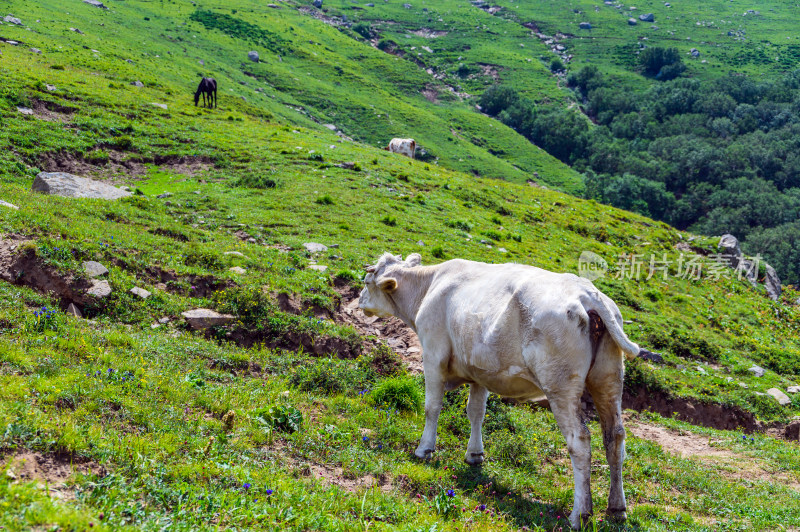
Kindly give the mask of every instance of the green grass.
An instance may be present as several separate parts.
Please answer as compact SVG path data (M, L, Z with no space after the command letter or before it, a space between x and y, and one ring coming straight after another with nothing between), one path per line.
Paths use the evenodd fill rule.
M796 384L800 376L797 293L788 289L779 303L738 280L616 279L622 254L678 258L676 245L691 236L643 217L520 183L536 168L542 181L568 190L576 175L503 127L454 100L435 105L410 92L422 75L418 69L290 8L202 5L263 29L274 50L258 48L265 64L247 64L246 52L254 47L190 20L190 3L112 2L107 12L80 3L13 3L9 9L35 30L0 26L0 36L20 39L26 46L2 46L5 83L0 94L0 197L21 209L0 208L0 231L32 241L21 250L64 274L80 275L84 259L105 263L114 292L106 303L85 306L86 321L66 317L53 296L3 282L0 288L0 451L8 465L22 449L77 464L85 460L102 465L108 474L76 474L69 480L67 500L53 498L38 484L0 473L0 524L8 529L145 529L432 530L553 530L563 527L572 497L572 477L564 443L550 412L490 400L485 432L488 462L479 470L461 462L468 437L464 388L447 394L436 460L422 464L411 457L424 423L416 405L422 386L347 325L306 312L298 316L279 310L276 294L294 294L306 308L336 309L336 278L358 286L361 268L384 252L421 253L426 264L457 257L493 262L515 261L563 272L576 272L581 251L593 251L609 261L610 273L595 284L620 304L631 339L665 354L666 364L629 363L628 384L673 396L738 407L765 421L785 422L800 412L798 398L786 409L754 392ZM767 478L741 479L706 459L677 459L650 442L630 437L625 472L631 530L772 530L795 525L800 515L797 445L758 434L747 444L738 432L713 431L646 414L647 422L711 436L734 454L763 465ZM82 165L81 171L109 176L141 193L119 201L73 200L30 193L33 175L56 160ZM392 120L403 134L414 124L414 136L440 157L439 163L414 161L379 150ZM187 330L179 313L200 306L236 314L237 322L204 335ZM195 109L190 96L198 73L212 73L223 82L220 110ZM362 142L344 140L291 107L319 101L323 92L332 103L325 118ZM598 426L593 422L593 501L603 509L608 487ZM354 358L319 357L285 344L291 338L339 342ZM298 431L279 430L263 417L277 406L303 414ZM494 157L467 137L466 131L508 148L508 159ZM60 121L19 114L18 104L60 110ZM312 257L301 245L307 241L339 246ZM385 4L385 21L406 12L399 4ZM127 293L135 285L154 292L146 301ZM769 369L761 380L746 371L754 362ZM691 245L714 250L714 239L698 238ZM237 334L257 341L246 348L234 343ZM42 306L59 311L43 318L35 314ZM375 115L346 114L362 105ZM335 82L335 63L348 83ZM464 80L468 92L484 82ZM619 529L598 519L598 530ZM386 487L367 489L367 477ZM534 81L554 88L553 77ZM312 259L328 271L308 268ZM404 413L396 397L412 405ZM384 399L372 394L392 387ZM507 23L495 16L484 23Z

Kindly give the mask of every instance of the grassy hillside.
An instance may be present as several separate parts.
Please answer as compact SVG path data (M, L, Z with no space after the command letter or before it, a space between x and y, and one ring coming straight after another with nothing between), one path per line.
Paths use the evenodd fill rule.
M627 406L656 413L629 411L628 460L624 469L631 530L791 530L800 520L800 456L796 443L775 436L800 410L800 396L784 407L764 394L770 387L787 388L800 380L797 293L788 289L776 303L742 280L707 278L716 243L640 216L531 185L475 176L466 162L510 169L510 164L454 135L452 143L436 132L459 116L502 146L524 146L522 138L455 101L435 106L403 89L402 81L421 74L407 65L281 3L279 8L224 8L227 15L258 25L266 64L247 64L248 46L188 18L197 10L189 3L110 1L108 12L78 2L13 4L9 10L33 30L2 25L0 35L25 45L1 45L4 83L0 93L0 199L20 207L0 211L0 418L0 524L8 529L95 529L482 530L556 530L567 525L572 479L566 447L548 410L491 399L485 432L489 460L480 470L462 465L467 433L464 389L448 393L436 459L425 464L410 458L424 421L417 405L422 378L405 370L414 354L387 348L387 327L365 328L344 317L365 265L385 251L422 254L425 264L460 257L493 262L515 261L563 272L577 272L580 253L590 250L607 260L610 272L595 284L620 304L630 338L666 356L663 366L637 360L627 365ZM387 153L348 127L379 128L358 114L323 116L363 143L342 138L291 107L306 107L328 88L331 105L344 106L369 81L376 115L394 110L447 149L437 165ZM59 198L29 192L40 169L63 169L130 187L138 193L116 202ZM220 110L195 109L189 95L201 71L223 80ZM601 520L608 484L597 422L592 421L598 530L622 529ZM201 333L190 330L180 313L199 306L233 314L235 322ZM623 276L627 255L663 258L673 261L667 279ZM87 259L107 265L112 295L102 301L85 297ZM574 174L541 155L540 180L566 184ZM322 75L321 56L361 80L337 87L335 75ZM677 277L680 254L704 265L700 280ZM79 300L84 320L65 315L66 304ZM310 241L329 245L326 253L309 254L302 245ZM146 300L128 292L135 285L153 292ZM760 379L747 370L755 363L768 370ZM270 83L256 85L245 70Z

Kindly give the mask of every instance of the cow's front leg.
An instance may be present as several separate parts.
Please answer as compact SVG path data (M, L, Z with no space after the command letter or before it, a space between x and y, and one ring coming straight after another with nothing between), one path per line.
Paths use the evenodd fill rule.
M465 459L466 463L473 466L481 464L484 460L484 450L482 438L482 424L484 419L486 408L486 403L489 393L486 388L478 384L473 383L470 389L470 393L467 408L467 413L471 426L471 433L469 442L467 448Z
M592 511L592 501L590 485L591 461L591 455L590 432L581 419L579 412L580 399L582 392L582 385L580 389L572 390L566 389L548 397L551 408L561 431L566 440L573 468L574 482L574 506L569 520L573 529L580 529L591 519Z
M419 446L415 452L415 456L421 459L429 459L435 448L438 423L438 419L442 406L444 390L444 377L443 373L439 368L432 365L425 364L424 370L425 378L425 426Z

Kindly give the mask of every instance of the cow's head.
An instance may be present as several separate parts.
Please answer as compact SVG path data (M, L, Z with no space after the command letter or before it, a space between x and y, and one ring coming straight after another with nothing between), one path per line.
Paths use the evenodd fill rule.
M395 256L389 253L384 253L376 264L366 268L367 273L364 279L365 286L359 297L359 308L368 316L375 316L386 317L394 315L395 307L392 296L400 287L402 269L410 268L421 265L421 256L416 253L409 255L405 262L400 255Z

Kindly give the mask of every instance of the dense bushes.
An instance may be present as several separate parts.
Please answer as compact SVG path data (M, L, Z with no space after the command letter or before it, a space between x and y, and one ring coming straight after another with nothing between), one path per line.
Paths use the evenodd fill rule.
M760 253L777 269L784 283L800 283L800 192L800 69L779 79L759 81L732 74L713 81L679 78L658 83L641 92L622 90L617 82L608 78L592 65L569 74L568 83L581 99L592 123L580 112L532 103L508 86L495 86L486 91L479 100L483 111L499 119L553 155L586 175L586 197L662 220L679 228L710 234L734 233L743 242L743 250L751 254ZM667 67L683 68L679 57L668 49L646 48L639 55L643 73L664 80Z

